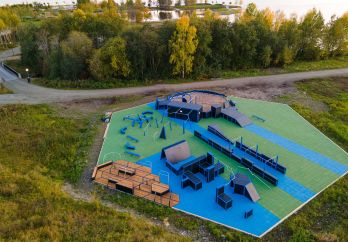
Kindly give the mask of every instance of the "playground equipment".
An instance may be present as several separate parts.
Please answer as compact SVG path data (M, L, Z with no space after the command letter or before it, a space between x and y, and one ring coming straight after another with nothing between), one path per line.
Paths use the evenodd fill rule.
M202 188L202 181L196 176L191 172L189 171L185 171L182 177L181 183L181 187L184 188L188 186L191 186L194 190L198 190Z
M128 141L125 145L126 150L127 149L134 150L136 149L135 146L131 145Z
M264 169L260 168L260 167L249 160L245 158L235 154L235 152L232 148L225 145L218 142L220 141L214 140L213 136L209 137L208 137L204 134L196 130L194 130L194 135L221 152L230 158L233 159L252 171L262 178L274 185L277 186L278 182L278 179Z
M232 205L233 201L231 197L224 192L225 186L224 184L223 186L216 188L216 194L215 199L218 204L222 207L227 210L228 208L232 207Z
M125 134L127 129L127 127L124 127L120 129L120 133L123 134Z
M250 147L244 144L243 143L243 137L241 137L240 140L240 142L236 141L236 147L250 155L254 157L258 160L262 162L266 165L284 174L286 173L286 167L278 163L278 156L271 158L264 154L259 152L258 147L258 145L255 145L254 147Z
M141 115L153 115L153 111L145 111L141 113L143 114Z
M263 118L256 115L252 115L252 117L260 121L265 122L267 121Z
M234 191L235 193L243 195L250 199L251 201L255 202L259 200L260 198L259 194L257 192L255 187L249 178L249 177L240 173L237 173L234 178L235 179L232 179L230 183L231 187L234 187Z
M180 200L178 195L171 192L169 184L160 183L160 177L152 173L151 168L145 166L122 160L119 160L114 162L109 162L95 167L92 176L93 180L98 183L108 187L108 188L120 191L158 203L163 205L172 207L179 203Z
M213 125L208 125L208 131L214 134L227 142L231 143L232 144L233 144L233 140L232 142L229 138L227 138L216 124L211 124Z
M140 141L136 138L130 135L127 135L127 139L128 137L131 141L138 142Z
M191 156L187 141L183 140L169 146L163 148L161 154L161 159L165 159L166 165L174 174L179 175L183 174L182 183L183 188L190 184L193 188L197 188L200 186L198 180L201 180L193 174L200 173L206 178L206 182L210 182L214 180L217 176L223 173L225 168L224 164L219 162L215 163L214 156L209 152L205 155L195 158ZM189 174L185 173L189 172Z
M131 155L131 156L140 157L141 155L137 153L129 151L125 151L125 153Z
M166 139L166 134L165 127L162 127L162 129L160 135L161 140L162 139Z
M112 112L106 112L102 118L101 119L103 122L108 123L110 122L112 114Z
M135 124L138 123L140 128L142 128L143 123L145 122L147 123L153 119L153 117L151 116L148 117L146 114L140 114L142 115L136 114L131 114L123 117L123 120L131 120L132 122L132 127L135 127ZM146 112L142 112L148 114L152 111L148 111Z
M244 214L244 218L247 219L251 216L253 215L253 209L250 210L245 212Z
M145 137L148 130L150 126L151 128L151 123L149 122L143 130L144 130L144 135Z
M236 107L230 107L221 110L221 116L225 119L229 121L237 124L241 127L244 127L252 123L247 116L238 111Z
M162 99L157 98L155 106L156 109L168 109L168 117L173 117L186 120L185 115L189 113L189 117L191 121L195 122L199 122L201 118L207 118L212 117L217 118L222 117L243 127L252 123L247 116L240 112L238 110L235 103L231 100L230 100L223 94L211 91L203 90L191 90L193 91L179 92L175 93L171 95L166 98Z

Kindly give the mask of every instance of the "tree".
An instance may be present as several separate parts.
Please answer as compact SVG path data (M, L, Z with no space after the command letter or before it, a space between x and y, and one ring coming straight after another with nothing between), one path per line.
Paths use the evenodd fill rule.
M306 14L299 26L300 33L300 42L299 47L298 58L306 60L316 60L320 58L321 54L321 49L320 47L323 40L324 19L320 11L313 9Z
M249 3L239 19L242 22L246 23L251 21L255 19L258 13L258 10L256 4L252 3Z
M2 23L3 21L3 29L4 27L9 28L15 28L19 25L20 21L19 17L12 11L10 9L6 8L0 8L0 19ZM2 25L1 23L0 25Z
M202 21L202 19L198 17L191 18L192 25L196 27L197 31L198 46L194 57L194 61L193 66L194 74L198 75L203 74L203 73L208 71L208 60L211 56L212 52L210 46L212 42L211 26L211 22L214 20L207 17L205 16Z
M170 8L171 4L172 4L172 0L158 0L159 5L160 9L166 9Z
M142 0L136 0L132 11L135 11L135 19L136 23L140 23L143 22L144 16L145 7L144 6L142 2L140 1Z
M132 67L131 77L137 79L155 78L159 76L158 69L159 65L160 65L163 53L161 48L159 46L160 39L156 29L146 23L142 28L133 28L124 33L124 37L126 41L126 51L127 55Z
M173 35L169 43L171 53L170 57L169 62L174 65L173 70L173 74L181 74L182 78L185 78L185 74L191 73L193 64L194 56L198 43L196 31L195 27L190 25L190 20L188 16L183 16L177 21L176 26L176 30Z
M30 24L26 24L21 27L18 34L19 36L19 40L21 48L21 64L26 67L30 68L31 72L34 73L41 73L40 58L40 52L38 44L36 32L38 31L38 27L31 23Z
M329 56L335 56L342 55L348 53L348 12L346 12L343 16L339 18L333 17L328 25L326 29L325 34L324 40L325 48Z
M105 79L121 77L127 77L130 72L130 63L127 57L126 52L126 43L124 39L120 37L114 37L109 40L100 50L95 53L90 63L90 69L92 73L98 80Z
M266 46L262 49L261 57L262 65L265 68L269 67L271 63L272 59L271 57L272 53L272 48L268 45Z
M82 4L86 4L90 3L90 0L77 0L77 4L78 6Z
M68 79L75 80L88 77L88 73L86 72L88 69L88 61L91 56L93 48L93 44L91 39L84 33L73 31L69 34L67 39L61 42L60 46L62 54L62 67L61 74L63 78Z
M6 25L2 19L0 19L0 31L1 31L6 28Z
M210 23L211 29L212 43L210 44L211 52L211 58L208 58L208 63L215 69L224 69L230 67L231 57L233 53L233 49L231 37L233 30L227 20L219 19L215 19Z

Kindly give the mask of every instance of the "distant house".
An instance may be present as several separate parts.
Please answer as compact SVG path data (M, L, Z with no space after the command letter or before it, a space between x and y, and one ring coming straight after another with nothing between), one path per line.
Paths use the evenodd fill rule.
M229 5L233 5L235 1L236 0L197 0L196 3L199 4L218 4ZM159 3L158 0L142 0L142 3L147 7L159 7ZM172 0L171 5L172 6L178 5L182 6L185 5L185 0ZM126 0L115 0L116 3L122 5L120 4L124 4L128 1Z
M12 42L13 42L12 37L13 39L13 34L11 30L4 30L0 32L0 46L6 46Z

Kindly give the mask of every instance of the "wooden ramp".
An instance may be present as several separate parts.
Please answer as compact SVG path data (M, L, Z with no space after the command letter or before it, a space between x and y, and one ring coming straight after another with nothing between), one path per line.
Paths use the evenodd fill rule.
M161 183L159 176L151 173L151 169L149 167L143 166L123 160L119 160L114 162L111 161L95 167L92 177L93 180L98 183L108 187L108 188L122 191L163 205L172 207L179 203L180 200L178 195L170 192L170 188L169 185Z

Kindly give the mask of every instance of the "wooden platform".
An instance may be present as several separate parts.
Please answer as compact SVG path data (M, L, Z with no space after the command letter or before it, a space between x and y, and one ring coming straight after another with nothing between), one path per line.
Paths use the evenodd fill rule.
M135 195L160 204L172 207L179 203L179 195L172 193L171 194L169 185L161 183L159 176L151 173L151 169L149 167L143 166L123 160L119 160L114 162L108 162L102 165L95 167L92 178L96 182L106 186L111 189L115 189Z
M195 92L191 92L193 93L189 93L191 100L188 100L189 102L202 105L203 109L203 113L204 112L210 111L212 105L214 104L218 104L222 105L225 104L228 108L229 104L225 97L207 93ZM180 95L179 97L173 98L172 101L175 101L182 102L182 98Z

